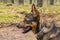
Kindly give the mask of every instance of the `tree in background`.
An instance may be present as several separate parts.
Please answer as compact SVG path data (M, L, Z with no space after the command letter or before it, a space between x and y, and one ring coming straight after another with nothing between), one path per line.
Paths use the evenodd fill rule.
M50 0L50 5L54 5L54 0Z
M37 5L38 7L42 7L43 3L43 0L37 0Z
M30 0L30 4L32 4L32 0Z
M24 0L19 0L19 4L24 4Z
M14 2L14 0L10 0L12 1L13 4Z
M7 3L7 0L1 0L5 3Z

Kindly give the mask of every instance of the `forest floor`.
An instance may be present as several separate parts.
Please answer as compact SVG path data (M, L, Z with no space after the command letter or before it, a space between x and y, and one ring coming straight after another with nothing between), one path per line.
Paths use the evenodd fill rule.
M0 28L0 40L36 40L36 38L32 31L27 32L29 33L24 34L22 33L22 29L19 29L15 26L12 26L8 27Z

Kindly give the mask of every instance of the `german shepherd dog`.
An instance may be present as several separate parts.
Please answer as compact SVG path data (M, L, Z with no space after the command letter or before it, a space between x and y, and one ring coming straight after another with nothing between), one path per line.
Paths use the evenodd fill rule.
M33 33L38 35L37 36L37 38L36 36L37 40L54 40L58 38L60 37L59 35L58 37L59 33L60 32L58 32L54 22L50 20L48 22L48 16L43 15L45 14L40 14L40 13L36 8L34 4L33 3L32 8L31 13L30 13L26 15L24 20L23 23L24 24L23 27L24 25L23 31L24 29L23 33L27 33L28 31L32 30ZM52 35L53 35L53 36L52 37ZM60 39L58 39L58 40L59 40Z
M33 30L32 31L34 34L38 32L39 19L39 13L34 4L33 4L31 9L32 9L30 13L26 15L24 21L22 23L23 25L21 26L24 26L23 31L24 29L23 33L25 33L29 31L29 30ZM20 24L21 24L21 23L20 22Z

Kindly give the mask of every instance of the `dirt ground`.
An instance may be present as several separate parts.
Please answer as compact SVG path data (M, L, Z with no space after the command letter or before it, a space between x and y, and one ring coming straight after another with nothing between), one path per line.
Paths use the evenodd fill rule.
M19 29L15 26L12 26L8 27L0 28L0 40L36 40L36 39L32 31L29 32L25 34L22 33L22 29Z

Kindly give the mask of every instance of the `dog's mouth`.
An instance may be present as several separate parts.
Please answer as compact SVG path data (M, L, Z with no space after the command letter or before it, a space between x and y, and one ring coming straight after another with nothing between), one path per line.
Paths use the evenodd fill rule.
M31 29L32 31L32 27L25 27L24 29L23 27L23 32L21 33L26 33L30 31Z

